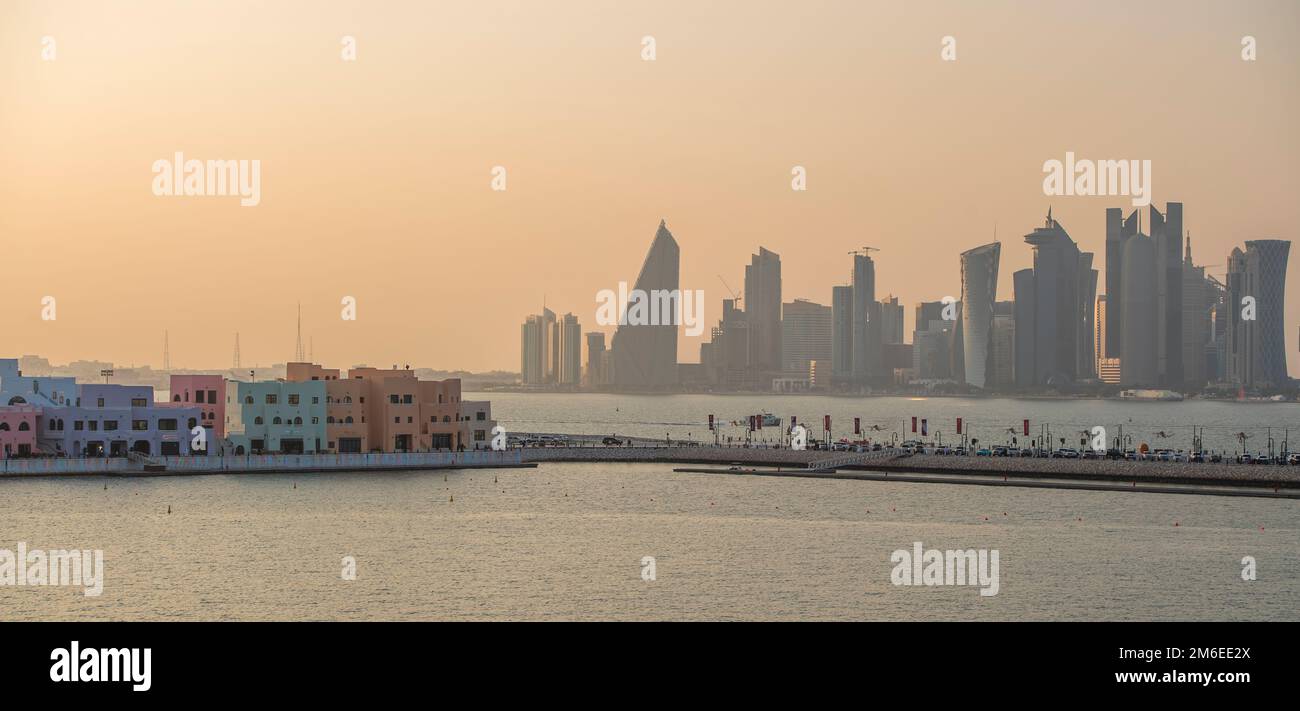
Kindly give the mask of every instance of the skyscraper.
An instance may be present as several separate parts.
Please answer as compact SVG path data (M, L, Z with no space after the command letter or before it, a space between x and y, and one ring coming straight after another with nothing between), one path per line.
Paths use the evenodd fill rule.
M1013 284L1015 316L1015 382L1018 387L1029 387L1035 383L1036 312L1036 277L1033 269L1022 269L1013 273Z
M851 286L833 286L832 291L832 380L840 383L849 382L853 374L852 360L853 350L853 290Z
M603 365L605 350L605 334L601 332L588 332L586 336L587 354L585 381L588 387L599 387L606 384Z
M745 268L744 306L749 324L749 333L752 340L750 354L752 367L762 371L776 371L782 369L781 321L782 293L780 256L760 246L760 253L751 256L751 263Z
M1151 237L1155 244L1155 278L1157 286L1157 365L1160 383L1168 387L1181 387L1184 381L1182 325L1183 261L1182 237L1183 233L1183 207L1181 203L1166 203L1166 210L1163 214L1157 210L1154 204L1149 207Z
M833 308L800 299L794 301L784 304L781 324L783 349L782 366L785 371L808 374L810 361L829 361L832 355Z
M618 326L611 343L614 365L614 385L624 388L661 388L677 384L677 369L676 364L678 324L667 324L622 324ZM679 295L680 248L662 220L661 221L633 288L654 298L656 293L668 292Z
M577 318L573 313L567 313L556 325L556 340L559 347L559 357L557 363L557 382L562 385L576 386L580 384L581 376L581 328Z
M1105 263L1106 277L1105 282L1107 301L1114 316L1107 323L1105 337L1106 351L1097 353L1098 357L1119 358L1122 340L1122 330L1119 314L1123 303L1122 280L1124 242L1137 232L1137 215L1136 211L1126 220L1121 208L1107 208L1106 213L1106 240Z
M1254 240L1245 242L1246 252L1235 248L1229 259L1228 276L1228 355L1231 379L1245 387L1278 387L1287 384L1288 378L1285 355L1285 329L1283 321L1285 281L1290 242L1282 240Z
M904 344L904 308L896 296L891 295L880 302L881 314L881 336L883 345Z
M870 377L878 374L881 354L879 306L875 298L875 262L866 254L854 254L852 287L853 291L853 317L852 369L854 381L859 385L865 385Z
M558 345L556 341L556 318L554 312L544 307L542 314L529 316L521 328L521 374L523 382L530 385L552 384L557 382L556 364L558 353Z
M1017 279L1016 301L1022 300L1021 285L1033 291L1033 329L1025 329L1018 310L1017 327L1018 346L1017 351L1018 384L1025 384L1019 372L1032 367L1032 375L1027 383L1038 385L1069 382L1081 377L1090 377L1091 366L1081 369L1080 362L1087 363L1091 352L1091 312L1094 306L1096 272L1091 267L1091 253L1081 253L1075 243L1049 211L1044 225L1024 237L1034 250L1033 279ZM1032 336L1032 341L1021 340Z
M1000 243L994 242L964 252L960 255L962 302L962 333L965 383L983 388L992 380L992 363L990 357L992 349L992 331L1000 255Z
M1121 383L1126 386L1151 387L1159 385L1158 354L1158 312L1157 281L1154 277L1157 254L1154 241L1139 232L1125 241L1123 256L1122 302L1120 319L1123 324L1120 357Z

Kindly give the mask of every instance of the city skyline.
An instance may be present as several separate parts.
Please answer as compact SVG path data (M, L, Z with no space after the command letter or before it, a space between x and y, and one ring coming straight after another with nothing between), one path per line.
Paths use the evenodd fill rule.
M0 80L0 152L8 158L0 182L0 226L12 263L36 265L7 275L1 324L15 349L65 362L81 358L160 364L165 330L176 367L224 368L239 331L244 362L279 363L294 353L294 304L303 303L303 337L321 358L350 363L410 360L445 369L515 370L517 345L508 327L545 297L586 323L594 293L635 272L645 226L667 216L682 247L681 286L706 290L708 323L722 315L718 274L737 285L744 271L735 254L760 245L785 258L783 297L831 304L829 274L845 275L840 256L867 243L879 248L876 294L892 293L909 305L957 293L960 251L1036 221L1050 207L1105 276L1103 208L1131 209L1127 198L1044 195L1042 165L1066 154L1151 160L1154 203L1181 198L1203 262L1222 279L1230 249L1251 239L1291 239L1300 220L1297 136L1289 120L1300 106L1295 4L1264 2L1245 7L1099 3L1084 11L993 3L974 8L958 3L904 16L882 7L847 7L831 13L757 5L708 7L669 3L627 14L593 4L553 9L518 7L503 18L492 6L450 9L435 19L417 6L401 25L379 10L294 4L257 9L262 22L248 29L235 12L143 2L129 7L9 5L0 11L0 56L15 69ZM150 163L179 151L197 158L262 160L260 203L150 195ZM1026 250L1008 248L1003 255L997 292L1012 294L1011 276L1031 263ZM677 360L692 363L705 336L679 338ZM359 41L356 63L339 61L338 39L349 32ZM1239 41L1247 33L1259 39L1258 61L1242 62ZM656 61L642 61L640 39L648 33L659 39ZM496 164L510 170L507 192L489 188ZM956 62L939 58L944 35L957 37ZM357 321L338 318L344 296L357 298ZM57 298L58 321L40 320L44 296ZM40 39L58 40L58 60L42 61ZM1295 327L1300 294L1292 291L1283 321ZM795 165L807 170L807 191L790 190ZM1286 348L1291 372L1300 372L1300 352ZM183 65L157 61L183 47ZM730 79L759 65L762 79ZM220 102L202 87L224 86Z

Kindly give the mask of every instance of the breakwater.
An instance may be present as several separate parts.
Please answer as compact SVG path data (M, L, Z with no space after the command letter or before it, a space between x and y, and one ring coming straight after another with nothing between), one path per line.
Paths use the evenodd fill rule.
M854 463L852 454L829 451L695 446L658 446L654 447L562 448L529 448L523 450L523 461L610 462L652 462L779 467L800 466L818 468L825 466L840 470L967 475L1090 480L1129 484L1138 483L1258 487L1300 490L1300 467L1235 464L1186 463L1153 461L1099 460L1053 458L1019 458L896 454L888 451L871 453L875 458Z
M492 451L327 454L276 454L221 456L157 456L146 459L151 465L162 465L163 470L149 475L167 475L245 473L349 471L375 471L511 467L534 466L523 462L521 449L500 452ZM34 458L30 459L10 459L0 462L0 476L108 475L125 476L145 475L142 464L125 458Z

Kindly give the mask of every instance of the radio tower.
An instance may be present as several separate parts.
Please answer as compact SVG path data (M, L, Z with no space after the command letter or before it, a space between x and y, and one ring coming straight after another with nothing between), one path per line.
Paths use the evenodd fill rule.
M171 369L171 365L169 347L169 332L165 330L164 339L163 370L169 372Z
M306 361L303 343L301 335L301 305L299 301L298 307L297 324L297 338L295 356L295 362L304 362Z
M235 335L235 340L233 358L233 370L240 370L240 350L239 335L238 331Z

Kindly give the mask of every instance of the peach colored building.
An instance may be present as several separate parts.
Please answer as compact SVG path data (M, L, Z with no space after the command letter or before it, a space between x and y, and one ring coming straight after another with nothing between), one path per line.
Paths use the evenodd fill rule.
M37 439L38 419L42 414L41 408L29 405L16 405L12 406L0 406L0 460L16 456L27 456L37 452Z
M286 369L286 380L325 380L327 388L327 429L328 451L344 452L361 451L423 451L489 448L492 422L489 402L462 403L460 379L419 380L411 369L381 369L366 367L350 369L344 379L336 370L309 363L289 363Z
M225 435L225 378L220 375L170 375L170 393L172 406L182 406L197 405L201 413L200 421L203 427L209 430L208 440L214 447Z

